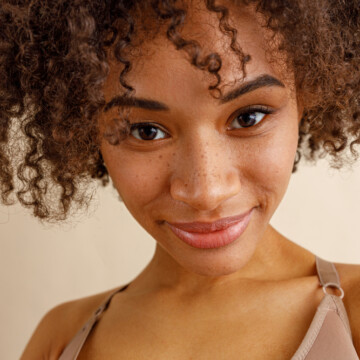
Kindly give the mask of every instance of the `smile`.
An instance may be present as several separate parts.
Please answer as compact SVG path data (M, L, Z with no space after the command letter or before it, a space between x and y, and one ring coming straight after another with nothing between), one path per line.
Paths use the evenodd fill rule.
M217 248L225 246L235 241L245 230L251 219L253 209L244 214L228 218L221 219L213 223L202 223L198 222L192 223L171 223L165 222L176 236L187 244L193 247L202 249Z

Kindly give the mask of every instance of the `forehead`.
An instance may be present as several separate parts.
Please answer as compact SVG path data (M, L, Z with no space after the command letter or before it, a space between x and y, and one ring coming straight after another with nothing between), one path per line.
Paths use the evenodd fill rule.
M228 24L237 31L236 40L244 55L250 55L250 60L246 65L246 78L242 70L242 62L238 54L232 50L231 45L232 38L230 33L226 34L219 28L219 15L207 9L202 1L191 1L186 8L186 20L183 27L178 30L178 36L186 40L194 40L198 45L198 54L200 61L212 52L220 55L222 64L219 73L221 77L220 89L225 92L237 82L245 80L250 80L264 74L272 75L286 82L288 74L285 70L284 66L280 66L282 55L275 52L275 41L269 42L272 33L263 27L264 20L251 6L235 5L232 1L223 2L229 10ZM209 85L216 83L216 77L208 72L191 65L191 56L184 50L177 50L172 41L167 38L166 31L169 24L164 24L157 29L155 37L145 32L144 28L150 26L153 19L149 17L142 20L145 26L139 26L138 34L141 39L140 45L129 46L125 55L131 62L131 70L126 76L126 81L135 88L137 96L150 96L154 98L160 97L166 101L169 97L173 102L180 93L186 94L189 99L210 96L208 89ZM118 78L124 66L111 58L110 63L110 74L104 88L106 100L110 100L112 96L124 93L124 89L120 84ZM268 54L276 55L276 59Z

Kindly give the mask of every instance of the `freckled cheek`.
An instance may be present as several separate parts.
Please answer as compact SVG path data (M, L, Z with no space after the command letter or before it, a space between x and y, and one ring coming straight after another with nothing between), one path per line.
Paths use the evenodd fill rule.
M252 147L253 151L249 152L246 162L246 166L243 170L245 178L248 183L248 186L252 187L252 192L255 192L259 201L267 204L267 206L276 207L281 200L286 190L292 171L296 149L293 139L278 139L271 138Z
M142 157L132 158L128 160L118 161L117 166L110 174L115 185L122 197L130 204L137 206L140 204L145 204L152 200L161 194L162 191L165 191L167 174L169 163L158 156L154 158L145 155Z

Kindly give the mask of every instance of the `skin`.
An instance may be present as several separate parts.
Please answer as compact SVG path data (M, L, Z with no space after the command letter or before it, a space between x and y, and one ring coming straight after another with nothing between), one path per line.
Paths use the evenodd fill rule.
M234 8L240 44L245 53L251 54L252 59L247 66L247 76L243 78L235 55L225 45L229 42L216 27L217 18L203 11L184 28L183 37L197 38L204 49L218 52L224 61L221 73L224 94L232 90L241 81L247 82L265 74L272 76L285 85L262 87L221 105L209 92L208 87L213 78L190 65L183 52L177 50L160 35L149 44L142 46L142 59L135 60L126 81L136 88L136 96L164 103L169 110L130 109L129 119L131 123L148 121L159 126L158 139L149 141L140 140L132 136L114 146L103 140L101 149L107 169L127 208L137 221L156 240L156 251L150 263L132 282L127 290L116 295L80 353L79 359L150 358L195 359L239 359L239 354L246 354L243 359L289 359L297 349L323 296L316 273L314 255L285 238L268 224L284 195L291 175L297 145L298 127L302 112L291 80L293 76L289 70L266 58L267 36L251 9L240 11ZM110 292L60 305L44 317L21 359L32 359L35 353L55 359L77 330ZM234 242L224 247L213 249L199 249L191 247L175 236L164 221L174 222L211 221L224 217L241 214L253 208L250 222L244 233ZM360 283L359 266L336 264L346 295L344 302L349 315L356 348L359 353L360 294L353 289ZM236 129L238 109L265 104L274 112L266 115L255 127ZM123 91L118 83L120 65L112 62L104 92L107 102ZM117 112L115 106L101 117L100 126L103 133ZM57 323L56 338L47 340L46 334L53 332Z
M190 66L183 53L176 50L162 38L144 49L146 59L140 63L135 63L127 81L135 87L137 97L155 100L167 105L168 111L131 108L130 123L146 121L155 123L171 135L159 134L162 139L149 141L139 140L131 136L115 147L104 140L101 149L107 169L127 208L143 228L150 233L158 243L151 271L159 286L178 288L190 293L220 286L225 282L248 277L261 276L257 265L274 248L268 228L269 221L284 195L289 181L297 147L298 127L301 113L296 102L296 94L287 87L275 86L262 87L224 104L213 98L208 90L209 82L202 72ZM234 243L219 249L201 250L192 248L178 239L164 222L184 222L199 221L210 222L221 218L245 213L253 208L252 218L246 232ZM265 61L264 38L252 18L242 15L241 44L246 53L250 53L253 59L248 66L245 83L265 74L270 75L285 82L281 71ZM236 55L222 49L227 39L212 27L202 26L200 33L212 33L210 39L213 49L224 55L224 67L220 74L227 86L223 88L225 93L235 88L230 80L242 78ZM236 113L241 109L256 105L267 106L274 111L253 128L237 129ZM114 65L105 89L105 95L108 101L121 92L116 69ZM117 113L115 108L104 115L103 124L108 124ZM196 33L193 28L189 27L187 32ZM264 275L269 270L262 266Z

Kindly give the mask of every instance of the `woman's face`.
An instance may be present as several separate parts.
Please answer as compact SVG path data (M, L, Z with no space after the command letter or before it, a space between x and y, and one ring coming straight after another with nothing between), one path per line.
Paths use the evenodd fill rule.
M245 54L250 54L251 60L246 67L246 77L242 78L240 62L229 46L230 40L218 30L217 16L205 10L197 14L192 23L187 24L182 33L183 37L198 40L207 53L217 51L224 62L220 72L222 80L221 86L224 96L224 101L212 97L207 87L215 81L214 77L191 66L183 51L179 51L162 35L141 46L141 57L132 59L133 66L126 79L136 90L136 97L145 100L130 108L129 120L131 124L149 123L146 127L133 128L129 137L116 145L109 144L106 140L102 140L101 151L108 171L127 208L137 221L157 242L158 250L177 266L202 275L222 275L236 272L248 262L262 239L271 217L283 197L291 175L297 147L299 118L301 113L297 106L296 96L289 83L291 76L285 68L268 61L265 52L267 43L265 30L260 27L252 10L235 9L231 12L237 20L232 22L238 31L238 41ZM200 248L187 244L172 231L168 223L199 222L209 222L240 214L248 214L249 223L243 232L230 244L213 248ZM124 93L117 79L122 66L112 63L104 91L107 102ZM114 107L102 115L102 125L116 116L118 110Z

